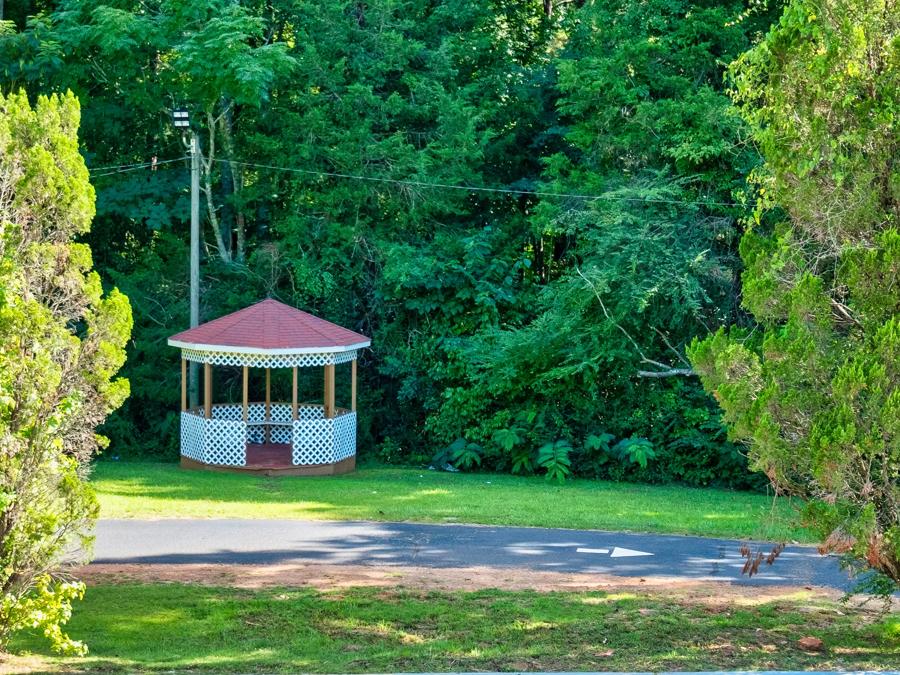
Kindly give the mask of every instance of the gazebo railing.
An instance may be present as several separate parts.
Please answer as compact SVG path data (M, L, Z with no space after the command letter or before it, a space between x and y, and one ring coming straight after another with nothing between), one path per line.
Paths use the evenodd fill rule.
M307 466L336 463L356 454L356 412L336 408L334 417L326 418L323 404L298 404L298 420L293 420L292 404L272 402L269 407L270 417L266 418L266 403L250 403L247 408L247 422L243 418L243 404L216 404L211 406L211 418L206 418L203 408L188 409L181 413L181 455L205 464L228 466L246 466L246 448L248 443L261 443L265 442L290 445L293 466Z

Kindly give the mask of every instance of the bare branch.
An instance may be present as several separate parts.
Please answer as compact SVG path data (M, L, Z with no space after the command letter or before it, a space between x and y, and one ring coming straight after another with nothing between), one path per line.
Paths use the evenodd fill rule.
M696 376L696 373L690 368L674 368L664 371L645 371L639 370L636 374L640 377L651 378L662 378L676 376Z
M655 366L662 369L658 371L637 371L637 376L656 378L675 376L692 376L696 375L692 368L673 368L667 364L648 358L638 344L622 325L615 321L611 316L593 282L576 266L576 271L591 289L599 303L604 315L627 339L633 346L640 356L643 363ZM657 333L661 336L668 347L678 355L679 360L689 366L689 362L676 350L662 333L654 328Z
M689 368L692 368L692 366L682 353L682 352L674 347L664 333L655 327L652 328L658 334L668 348L675 354L679 361Z

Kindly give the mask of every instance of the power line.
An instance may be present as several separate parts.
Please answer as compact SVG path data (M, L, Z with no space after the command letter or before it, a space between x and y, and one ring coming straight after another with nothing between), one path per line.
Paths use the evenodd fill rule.
M604 201L703 206L739 207L746 205L734 202L631 197L612 195L591 195L572 193L479 186L460 185L436 182L367 176L338 172L330 172L216 158L214 162L238 165L245 167L324 177L328 177L384 184L390 184L431 189L441 189L474 192L569 199L579 199L587 201ZM90 172L103 171L108 172L92 175L97 178L183 161L183 158L172 159L113 166L90 168Z
M145 168L152 167L183 161L183 158L176 158L178 159L156 160L148 162L99 167L91 167L89 170L93 177L101 177L138 170ZM105 171L107 173L95 173L95 172Z
M103 166L99 167L87 167L90 172L109 170L116 169L134 167L142 167L147 166L152 164L152 160L151 162L145 162L124 164Z
M575 193L563 193L535 190L525 190L459 185L432 182L365 176L335 172L331 172L285 167L233 160L215 159L216 162L235 164L248 167L273 170L319 176L428 188L447 189L475 192L481 192L548 197L582 199L590 201L599 200L650 203L739 207L744 205L739 203L711 201L692 201L657 198L626 197L611 195L587 195Z

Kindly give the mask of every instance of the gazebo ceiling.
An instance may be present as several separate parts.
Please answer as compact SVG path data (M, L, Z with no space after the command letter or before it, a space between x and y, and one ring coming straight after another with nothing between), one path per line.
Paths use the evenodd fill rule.
M253 305L172 336L168 340L169 345L186 349L213 350L225 352L268 354L322 353L351 351L370 346L370 338L272 299L266 299Z

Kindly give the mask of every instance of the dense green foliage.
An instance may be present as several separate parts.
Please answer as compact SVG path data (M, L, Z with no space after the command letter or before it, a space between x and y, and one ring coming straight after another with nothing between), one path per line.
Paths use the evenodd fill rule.
M72 89L84 109L84 154L92 167L162 161L155 167L95 170L99 214L90 237L102 275L133 298L136 324L126 369L135 393L107 425L114 454L174 457L177 440L177 354L163 339L187 325L186 173L182 146L168 119L173 107L190 109L205 150L202 318L213 318L269 294L372 336L373 348L361 364L361 451L391 462L429 463L439 448L442 460L498 470L741 486L756 484L738 447L727 440L717 410L683 362L683 345L723 324L739 322L737 245L748 174L758 162L723 89L722 70L766 29L771 15L750 2L597 0L558 4L536 0L380 0L364 3L341 0L151 0L61 0L36 4L0 36L0 64L6 85L37 92ZM507 193L433 188L421 183L498 187ZM223 397L236 390L233 375L216 380ZM321 395L311 381L305 394Z
M114 290L104 297L99 276L93 271L89 247L72 239L87 232L94 212L94 195L78 145L79 104L72 96L39 98L33 109L24 95L0 96L0 650L5 648L12 632L37 628L59 652L82 652L85 646L68 638L60 629L70 616L72 602L84 589L59 573L64 560L70 565L74 554L89 547L91 527L98 514L98 502L86 478L92 453L106 440L96 435L96 428L128 395L128 380L113 378L125 360L125 345L132 325L128 298Z
M763 43L737 60L732 71L736 100L767 161L756 176L762 192L756 217L742 240L744 303L761 325L755 333L721 331L693 347L691 357L725 411L731 436L749 442L753 467L767 474L777 489L806 499L809 522L820 531L826 549L849 553L856 560L900 583L900 210L900 7L890 0L795 0Z

